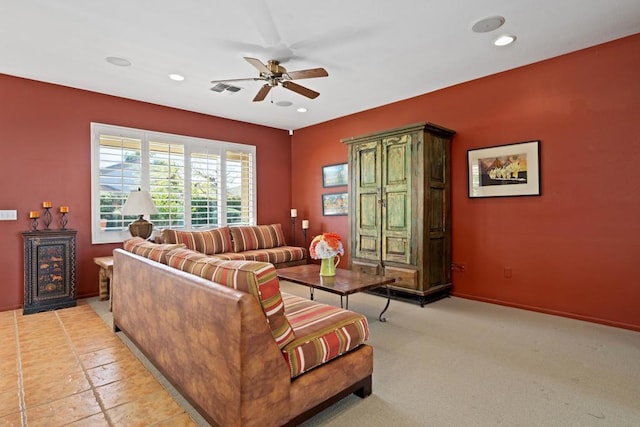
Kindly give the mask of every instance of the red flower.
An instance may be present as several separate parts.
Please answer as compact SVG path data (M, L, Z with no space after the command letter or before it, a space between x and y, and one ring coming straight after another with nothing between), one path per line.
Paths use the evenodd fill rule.
M330 258L338 255L343 255L344 251L340 235L332 232L328 232L314 237L309 248L310 256L314 259L321 259Z

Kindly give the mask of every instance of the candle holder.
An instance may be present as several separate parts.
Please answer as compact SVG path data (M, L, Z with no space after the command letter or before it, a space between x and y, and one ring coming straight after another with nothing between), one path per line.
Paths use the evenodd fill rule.
M309 221L308 219L304 219L301 223L303 234L303 246L306 246L307 238L307 234L309 227Z
M33 231L37 231L38 227L38 218L31 218L31 230Z
M61 212L61 215L59 221L60 229L62 230L66 230L66 227L68 223L68 219L67 214L66 212Z
M50 211L51 208L49 207L43 207L44 211L42 219L44 225L46 230L48 230L52 219Z
M295 236L295 231L296 217L291 217L292 232L293 244L295 246L296 239Z

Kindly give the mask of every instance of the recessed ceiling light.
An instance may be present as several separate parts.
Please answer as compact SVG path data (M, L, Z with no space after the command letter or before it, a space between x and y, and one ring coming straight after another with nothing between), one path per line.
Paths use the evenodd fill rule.
M506 46L512 43L516 40L516 36L510 35L503 35L499 37L493 42L495 46Z
M168 75L171 80L177 81L181 81L185 80L185 77L179 74L173 73Z
M297 112L304 113L308 111L307 108L303 107L299 107L298 109L297 107Z
M284 107L288 107L292 105L292 102L290 101L279 101L275 103L277 106Z
M472 26L472 31L478 33L483 33L492 31L502 26L505 22L505 18L501 16L494 16L492 17L484 18L476 22Z
M124 67L132 65L130 61L124 58L118 57L114 57L110 56L105 58L106 61L113 65Z

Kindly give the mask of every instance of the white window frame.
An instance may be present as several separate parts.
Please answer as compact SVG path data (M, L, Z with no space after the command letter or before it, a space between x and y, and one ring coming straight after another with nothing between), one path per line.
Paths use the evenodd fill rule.
M91 210L92 244L116 243L121 242L131 237L127 228L117 231L104 231L100 225L100 135L104 134L142 140L141 160L142 166L140 188L144 190L149 190L149 141L158 141L184 145L185 179L185 212L184 217L185 229L191 229L191 169L190 162L192 153L200 153L218 150L221 157L221 169L223 174L226 166L226 151L244 152L250 154L253 159L250 172L251 186L249 197L249 222L234 225L255 225L257 216L257 166L256 147L252 145L185 136L146 130L91 122L91 167L92 171L91 194ZM224 196L219 199L218 216L219 226L227 225L226 189L226 183L222 179L221 190ZM160 230L154 227L154 235Z

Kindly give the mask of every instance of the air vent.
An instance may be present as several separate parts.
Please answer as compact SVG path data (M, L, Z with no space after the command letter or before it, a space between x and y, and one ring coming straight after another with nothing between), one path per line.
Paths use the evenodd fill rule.
M233 93L237 92L241 90L241 88L223 83L218 83L210 89L212 91L221 93L225 92L229 92Z

